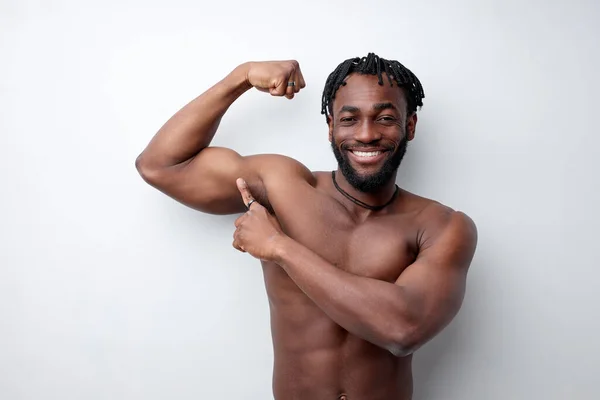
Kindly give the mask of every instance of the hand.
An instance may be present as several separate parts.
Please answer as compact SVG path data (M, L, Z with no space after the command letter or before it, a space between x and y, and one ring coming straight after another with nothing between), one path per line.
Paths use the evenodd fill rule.
M261 91L268 92L274 96L284 96L289 99L292 99L296 93L306 86L298 61L292 60L288 61L276 61L254 62L248 63L248 69L246 75L246 79L249 84ZM293 86L287 84L294 82Z
M235 227L233 247L243 252L247 252L256 258L267 261L273 261L276 255L277 246L282 238L285 236L277 219L267 211L267 209L254 200L246 213L245 213L235 221ZM245 205L254 199L249 189L247 184L243 179L239 178L236 182Z

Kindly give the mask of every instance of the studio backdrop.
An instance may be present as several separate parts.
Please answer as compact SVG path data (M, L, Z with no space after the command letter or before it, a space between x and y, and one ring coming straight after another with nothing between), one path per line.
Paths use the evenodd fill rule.
M593 0L507 1L476 0L442 1L234 1L0 1L0 365L0 397L4 400L271 399L272 351L268 307L260 263L231 247L235 216L209 216L187 208L145 184L134 167L135 159L163 123L176 111L245 61L297 59L308 86L291 101L250 90L226 114L213 144L232 148L242 154L278 153L296 158L314 171L336 168L320 106L325 77L343 60L372 53L402 62L420 78L426 94L416 131L399 171L399 186L469 214L479 228L479 246L470 270L464 306L449 327L415 354L415 400L591 400L600 398L597 376L600 370L598 226L600 201L598 147L600 4Z

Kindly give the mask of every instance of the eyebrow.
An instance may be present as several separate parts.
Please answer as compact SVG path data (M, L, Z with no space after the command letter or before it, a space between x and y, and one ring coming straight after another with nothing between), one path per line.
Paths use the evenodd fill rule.
M386 102L384 103L377 103L373 105L373 109L377 111L379 111L387 109L392 109L396 110L398 108L390 102ZM355 106L345 105L340 109L339 113L348 112L354 113L360 111L360 109Z
M396 110L396 106L389 102L385 102L387 103L378 103L373 105L373 109L374 109L379 111L387 109L392 109Z
M352 112L350 113L358 112L360 109L358 107L354 106L344 105L340 110L339 112L341 113L346 112Z

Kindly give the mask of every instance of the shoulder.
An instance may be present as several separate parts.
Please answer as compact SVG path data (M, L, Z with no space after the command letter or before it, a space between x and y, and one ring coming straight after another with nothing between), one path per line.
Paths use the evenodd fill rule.
M257 201L266 208L273 214L275 214L276 204L284 199L288 200L290 196L301 188L313 188L316 184L316 178L308 168L298 160L284 155L276 154L256 154L258 155L245 156L242 168L251 172L252 180L247 181L251 192Z
M414 199L416 210L415 220L418 231L417 243L420 251L425 250L433 246L437 248L458 249L466 253L473 253L477 244L478 230L475 221L466 213L462 211L458 211L437 201L414 195Z
M464 234L471 233L476 233L477 229L474 221L469 215L462 211L457 211L449 207L438 202L433 202L422 211L420 219L422 220L424 228L429 230L431 233L438 234L450 231L464 231Z

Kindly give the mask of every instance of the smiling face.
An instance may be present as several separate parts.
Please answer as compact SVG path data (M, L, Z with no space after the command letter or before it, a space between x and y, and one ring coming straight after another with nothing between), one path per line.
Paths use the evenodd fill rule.
M378 85L378 76L353 73L346 80L346 85L340 86L333 101L329 123L329 137L335 157L346 180L356 189L363 192L374 192L393 179L405 153L408 141L413 139L417 120L416 113L407 116L407 104L404 91L396 85L392 86L388 84Z

